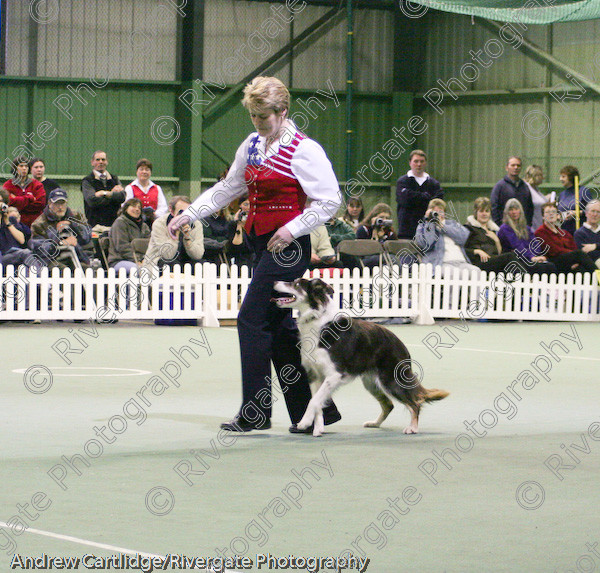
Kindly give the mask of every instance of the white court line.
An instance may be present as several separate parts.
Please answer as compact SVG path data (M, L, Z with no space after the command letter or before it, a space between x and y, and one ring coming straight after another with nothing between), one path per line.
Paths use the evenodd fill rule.
M139 376L152 374L152 372L144 370L127 368L107 367L85 366L55 366L51 367L47 367L54 375L62 377L120 377ZM125 372L123 373L115 373L99 374L95 373L89 374L73 373L75 374L63 373L56 373L57 370L115 370ZM25 373L30 369L26 369L12 369L13 373L21 374Z
M24 532L70 542L82 545L104 549L134 556L139 555L144 557L166 559L166 556L153 554L119 547L107 544L99 543L74 537L36 529L32 528L27 528ZM0 527L11 529L11 528L7 523L0 521ZM224 569L224 573L235 573L234 571ZM204 571L208 571L214 573L214 570L205 569Z
M498 350L491 350L471 348L459 347L454 347L450 348L443 348L443 350L458 350L474 352L493 353L527 356L538 356L545 353L542 352L538 353L530 353L510 351ZM580 360L596 361L600 361L600 358L584 357L573 356L565 355L556 355L560 358ZM428 348L424 345L420 344L405 344L409 347L422 348Z
M136 551L107 544L99 543L65 535L45 531L32 528L27 528L24 532L38 535L89 546L104 549L134 556L139 554L141 556L155 558L153 557L158 557L164 560L165 556L157 555L140 551ZM6 523L0 521L0 526L11 530L11 527Z

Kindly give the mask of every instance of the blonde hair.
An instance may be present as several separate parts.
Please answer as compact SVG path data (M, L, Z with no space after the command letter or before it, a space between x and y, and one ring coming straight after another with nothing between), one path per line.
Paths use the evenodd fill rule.
M515 198L511 198L506 202L503 213L503 223L508 224L520 239L529 239L529 232L523 210L522 206L519 200ZM513 208L518 208L520 211L519 219L515 222L509 216L508 211Z
M444 200L437 198L431 199L427 207L428 210L436 207L441 208L445 211L447 206L446 202Z
M541 167L537 165L529 165L525 170L523 177L524 180L533 186L537 176L543 176L543 171Z
M476 219L478 211L491 211L491 200L487 197L477 197L474 202L474 208L473 213Z
M291 98L290 94L286 86L278 79L274 77L258 76L246 85L243 91L244 95L242 100L242 104L249 112L254 113L267 109L273 110L274 112L279 113L290 108Z

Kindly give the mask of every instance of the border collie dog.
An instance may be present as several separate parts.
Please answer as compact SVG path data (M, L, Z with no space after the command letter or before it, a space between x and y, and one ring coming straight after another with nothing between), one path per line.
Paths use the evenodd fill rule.
M297 321L301 337L302 363L308 374L313 396L302 419L298 424L298 429L305 430L313 426L313 436L321 436L324 430L322 409L337 387L361 377L365 388L380 402L381 412L377 420L365 423L364 427L379 427L394 407L390 397L395 398L406 406L411 414L411 422L403 431L407 434L418 433L418 416L423 403L441 400L450 394L445 390L427 389L421 385L418 377L412 370L411 357L406 347L393 333L377 324L354 318L336 309L332 297L334 289L320 279L309 280L300 278L290 283L278 281L273 288L281 295L273 300L280 308L296 308L300 312Z

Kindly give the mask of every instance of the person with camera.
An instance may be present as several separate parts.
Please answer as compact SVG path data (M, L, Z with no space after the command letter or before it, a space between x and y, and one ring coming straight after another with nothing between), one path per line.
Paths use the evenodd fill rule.
M465 269L479 271L478 267L472 265L469 261L464 247L470 232L462 225L456 221L446 218L446 202L441 199L432 199L429 204L425 214L425 218L418 224L414 240L422 255L421 263L429 263L436 267Z
M5 266L9 265L13 265L17 266L23 264L27 266L36 266L32 251L27 248L27 244L31 235L29 227L20 222L20 217L17 208L9 207L3 197L0 201L0 263Z
M57 188L50 193L48 204L42 213L33 223L31 245L35 254L50 266L68 267L73 270L79 265L85 269L90 265L90 258L85 249L90 246L91 236L91 230L84 215L69 208L67 194L62 188ZM74 256L78 262L73 261Z
M383 243L388 240L395 240L397 237L393 229L393 221L391 217L392 210L390 206L384 203L377 203L364 218L361 223L356 232L356 239L371 239ZM380 259L379 255L369 255L362 258L363 265L367 267L372 268L379 265Z
M194 264L201 261L204 254L204 239L203 226L200 222L183 225L176 234L175 238L171 237L168 229L168 225L174 217L183 213L192 204L191 199L187 196L178 195L171 198L168 203L169 213L157 218L152 225L149 244L143 262L142 266L148 270L159 269L166 265L171 266L178 264L182 266L186 263Z
M255 129L239 147L226 179L205 192L182 214L171 221L169 228L172 235L182 226L196 219L204 218L221 209L233 200L248 194L250 202L250 209L245 228L255 253L252 278L238 316L242 379L242 403L238 414L229 422L221 424L222 429L237 432L270 429L272 412L271 367L275 368L292 424L290 433L307 433L296 428L311 399L307 373L302 366L299 345L299 332L290 309L279 308L273 300L273 286L276 281L292 281L304 275L310 261L310 232L331 217L331 209L337 210L341 202L339 185L328 157L320 145L303 134L289 118L291 98L287 88L278 78L258 76L245 86L242 104L248 111ZM338 421L342 417L331 402L323 411L325 425ZM307 197L314 201L309 208L304 208Z
M254 255L248 236L244 228L250 209L250 204L247 198L240 203L239 208L233 217L233 221L235 224L231 229L232 233L230 237L230 241L228 247L228 254L238 266L246 265L251 267Z

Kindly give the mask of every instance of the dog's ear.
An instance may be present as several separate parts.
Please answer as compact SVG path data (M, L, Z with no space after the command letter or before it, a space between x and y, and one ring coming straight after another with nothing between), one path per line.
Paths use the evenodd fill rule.
M329 285L320 279L313 279L311 282L311 286L314 293L322 296L324 302L327 296L331 297L334 293L334 289Z

